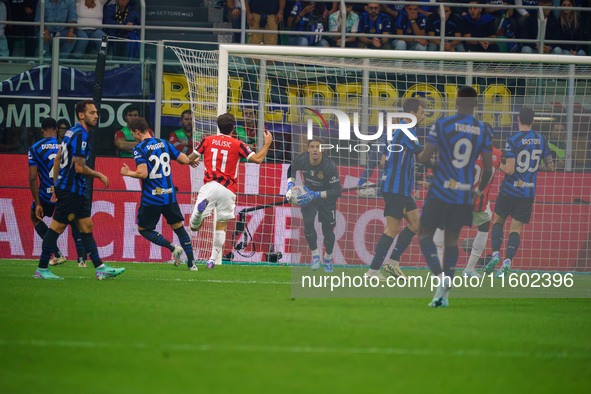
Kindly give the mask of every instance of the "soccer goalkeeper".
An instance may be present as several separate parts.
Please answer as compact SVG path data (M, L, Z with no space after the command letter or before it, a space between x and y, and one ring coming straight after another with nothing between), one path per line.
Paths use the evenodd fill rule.
M291 199L292 189L295 185L295 175L298 170L302 173L304 180L304 188L306 192L297 198L297 202L301 206L301 210L304 221L304 231L307 242L312 252L312 259L311 268L316 271L320 266L320 253L317 243L317 234L313 224L317 214L322 227L325 248L324 261L324 271L328 273L333 272L332 256L335 240L334 228L336 224L336 202L341 193L341 185L336 163L321 152L321 145L325 142L319 137L315 137L308 141L308 151L297 156L287 171L288 181L287 200Z

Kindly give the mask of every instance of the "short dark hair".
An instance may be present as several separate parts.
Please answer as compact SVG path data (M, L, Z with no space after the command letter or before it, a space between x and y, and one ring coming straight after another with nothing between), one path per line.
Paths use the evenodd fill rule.
M184 115L188 113L192 116L192 112L191 109L186 109L188 110L184 110L181 114L181 120L184 116Z
M57 129L57 123L54 118L48 117L42 120L41 126L42 130L53 129Z
M77 119L80 119L79 114L80 112L84 113L86 110L87 105L91 105L89 104L95 105L94 101L92 100L84 100L77 103L75 108L76 114Z
M423 101L415 97L413 97L406 99L403 103L403 108L404 112L410 113L411 112L417 113L419 111L419 107L425 107L425 105Z
M458 109L464 110L471 111L478 105L477 92L473 87L469 86L462 86L458 91L456 102Z
M59 119L57 122L58 130L62 125L66 125L63 127L69 129L71 127L69 122L65 119Z
M229 113L225 113L217 117L217 124L219 129L222 134L229 135L233 130L235 126L235 119L233 115Z
M528 125L528 126L533 124L535 113L533 109L529 107L522 107L519 112L519 120L522 125Z
M148 132L149 128L147 121L144 118L140 117L136 117L131 120L129 124L129 129L132 130L138 130L142 133L144 133Z
M314 136L312 139L308 140L308 147L313 142L319 142L321 145L325 143L323 139L319 136Z
M126 117L127 116L129 112L137 111L139 115L139 108L137 106L133 105L129 105L129 106L125 108L124 113L124 117Z

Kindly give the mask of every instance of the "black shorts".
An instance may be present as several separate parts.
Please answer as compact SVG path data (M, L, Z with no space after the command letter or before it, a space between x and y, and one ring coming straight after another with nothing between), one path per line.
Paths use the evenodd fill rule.
M509 215L513 218L521 222L526 224L530 222L534 198L518 197L499 194L496 200L494 213L504 219L506 219Z
M399 194L384 192L383 194L383 198L385 202L384 215L398 219L402 219L406 213L417 209L417 205L412 197L406 196Z
M140 205L137 215L137 222L138 226L149 230L154 230L162 214L169 225L175 224L180 222L184 222L184 217L181 212L177 202L165 205L146 206Z
M46 201L40 199L40 204L43 209L44 218L45 217L52 217L56 206L56 204L49 202L44 202ZM33 201L31 208L32 211L35 212L35 202Z
M318 199L312 201L307 205L301 207L301 212L305 223L309 222L313 223L317 213L319 222L325 225L328 225L334 228L336 224L336 203L326 203Z
M55 211L53 219L60 223L65 224L84 218L87 218L91 216L91 205L86 194L84 196L61 189L56 189L55 193L58 200L56 204Z
M471 227L473 219L472 214L472 206L469 204L453 204L434 198L428 198L425 202L421 213L420 222L421 225L433 230L438 228L443 229L447 229L453 231L460 231L465 226Z

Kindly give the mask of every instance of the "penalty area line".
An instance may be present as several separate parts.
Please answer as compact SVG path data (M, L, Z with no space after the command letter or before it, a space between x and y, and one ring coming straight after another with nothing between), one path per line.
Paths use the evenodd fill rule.
M559 352L496 351L476 349L441 350L437 349L413 348L374 347L366 348L343 347L293 346L264 346L189 344L153 344L126 342L122 343L82 341L18 340L0 340L0 347L45 347L102 349L106 348L121 349L128 348L142 350L147 350L201 352L233 352L256 353L335 354L387 355L416 356L441 356L487 358L520 358L529 359L533 358L542 359L591 359L591 354L581 353L574 353L565 351Z

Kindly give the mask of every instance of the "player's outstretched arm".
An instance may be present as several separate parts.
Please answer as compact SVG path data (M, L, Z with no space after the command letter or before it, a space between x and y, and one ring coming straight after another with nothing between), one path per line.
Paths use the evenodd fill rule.
M264 134L264 145L261 149L260 151L253 155L249 158L249 161L258 164L262 163L266 156L273 140L271 133L265 129Z
M121 174L124 176L128 176L134 178L141 179L145 179L148 175L147 165L145 164L139 164L136 169L136 171L131 171L128 165L124 163L122 168L121 169Z
M73 159L76 173L79 174L92 177L97 178L104 184L106 188L109 186L109 179L103 174L97 171L95 171L86 166L86 160L82 157L75 156Z
M189 154L188 158L190 162L189 164L193 167L195 167L199 164L201 159L201 155L197 152L194 151L190 154Z
M427 143L424 149L417 157L418 162L430 168L434 169L437 167L437 163L432 157L437 151L437 146L431 143Z

